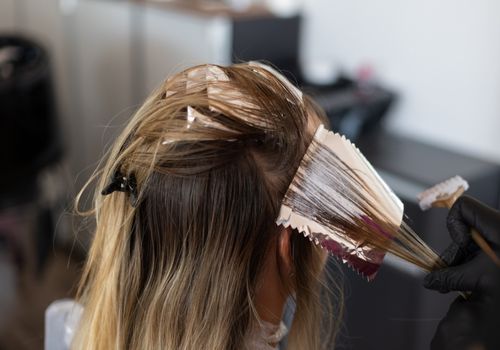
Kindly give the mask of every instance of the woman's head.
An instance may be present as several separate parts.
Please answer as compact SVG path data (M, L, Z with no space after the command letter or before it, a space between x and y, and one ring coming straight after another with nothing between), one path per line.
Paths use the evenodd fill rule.
M103 189L116 172L136 179L138 199L132 202L129 194L118 192L103 197L96 191L95 206L96 230L81 284L81 299L85 309L75 346L82 348L183 349L225 349L242 348L245 336L258 320L256 297L265 282L262 278L269 256L277 261L286 293L294 294L297 305L296 314L289 338L289 348L319 348L320 277L325 262L322 251L296 232L291 233L275 224L282 199L317 126L323 117L311 101L269 68L256 64L239 64L228 67L205 65L191 68L172 77L150 95L115 143L101 171L97 190ZM290 244L277 244L282 240L291 240Z

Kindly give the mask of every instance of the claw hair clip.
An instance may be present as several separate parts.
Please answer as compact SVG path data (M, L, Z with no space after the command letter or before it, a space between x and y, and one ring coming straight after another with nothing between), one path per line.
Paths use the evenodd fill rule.
M101 195L105 196L117 191L127 193L130 197L130 201L132 206L136 206L138 198L137 186L137 182L134 174L130 174L128 177L122 174L120 170L117 170L113 175L110 182L106 186L101 192Z

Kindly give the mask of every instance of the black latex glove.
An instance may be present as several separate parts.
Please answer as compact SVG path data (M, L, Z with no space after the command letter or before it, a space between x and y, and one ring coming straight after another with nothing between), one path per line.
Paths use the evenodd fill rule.
M441 257L449 267L429 273L425 278L424 283L425 287L443 292L454 291L469 291L473 293L467 300L460 296L452 303L447 314L440 323L431 344L431 349L497 349L497 345L491 345L498 340L496 327L500 320L500 290L498 286L500 279L500 270L485 253L481 251L472 239L470 233L471 227L475 227L496 253L500 254L500 213L469 197L463 196L457 201L450 211L447 222L448 229L453 242L444 252Z
M450 307L445 317L440 322L431 343L431 350L460 350L485 349L483 333L481 329L484 311L484 303L473 295L467 300L461 296L457 297Z
M448 230L453 242L440 256L449 267L429 273L424 280L424 287L442 292L459 291L479 292L484 295L490 295L496 293L497 289L499 268L493 262L477 245L472 239L470 234L471 228L475 228L489 244L496 254L500 256L500 213L470 197L464 196L458 199L450 210L447 221Z

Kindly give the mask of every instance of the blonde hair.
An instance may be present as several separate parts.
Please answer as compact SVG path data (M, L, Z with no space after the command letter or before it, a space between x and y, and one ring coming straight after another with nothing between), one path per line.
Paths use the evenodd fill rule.
M264 261L280 230L275 223L281 201L305 151L313 136L308 127L309 117L325 120L320 111L306 95L301 100L287 82L263 66L237 64L229 67L197 66L173 76L151 94L116 141L100 171L92 214L95 218L95 234L81 280L78 299L85 307L73 345L73 349L242 349L246 335L259 318L253 300ZM340 317L331 316L331 301L324 304L321 297L324 278L324 253L296 231L292 235L292 257L294 272L289 290L295 298L296 312L288 338L288 349L319 349L332 344ZM103 197L100 192L117 171L137 180L138 198L134 204L127 193L118 192ZM214 68L228 79L208 79L202 73ZM322 327L325 311L330 322L327 328ZM199 120L187 120L188 113L195 113Z

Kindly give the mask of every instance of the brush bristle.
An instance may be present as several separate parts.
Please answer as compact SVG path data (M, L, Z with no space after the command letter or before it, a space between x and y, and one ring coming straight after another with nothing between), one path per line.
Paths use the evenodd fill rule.
M452 196L461 187L466 191L469 187L469 186L466 180L459 176L455 176L434 186L426 190L418 195L417 198L419 201L420 209L425 210L430 209L434 203L438 200Z

